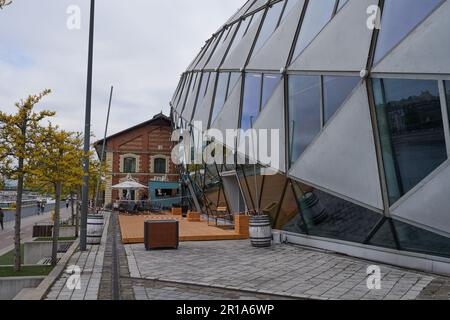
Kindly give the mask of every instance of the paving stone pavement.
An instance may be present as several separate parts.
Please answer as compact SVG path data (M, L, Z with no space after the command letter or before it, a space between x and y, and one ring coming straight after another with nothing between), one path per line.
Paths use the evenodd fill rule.
M248 241L221 241L217 242L183 242L178 250L160 251L145 251L143 244L125 246L131 278L173 282L182 285L198 285L215 289L240 290L262 294L286 296L297 298L335 300L407 300L445 298L449 293L449 279L442 277L380 264L382 279L380 290L370 290L367 286L367 268L375 263L327 252L308 249L292 245L279 245L266 249L252 248ZM149 299L168 298L178 296L167 292L174 289L156 286L150 282L147 286L133 283L136 299ZM179 296L186 298L189 294ZM200 294L195 291L194 296Z
M105 213L105 226L100 246L88 246L87 251L83 252L78 251L71 257L67 266L77 266L81 269L80 280L80 285L81 289L69 289L67 283L71 275L66 272L62 274L51 288L45 300L97 300L99 291L103 268L103 262L105 251L110 215Z

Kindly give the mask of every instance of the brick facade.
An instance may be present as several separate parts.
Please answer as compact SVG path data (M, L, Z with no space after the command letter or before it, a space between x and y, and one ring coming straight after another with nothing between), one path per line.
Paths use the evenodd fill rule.
M179 181L179 176L176 167L171 160L171 155L173 144L171 141L172 127L170 119L162 114L158 114L151 120L116 134L107 138L106 145L106 158L107 168L105 198L105 203L108 204L121 197L121 190L112 190L112 186L118 184L124 180L128 174L124 167L126 158L136 159L136 172L131 174L133 178L142 184L148 186L151 180L160 179L165 179L168 181ZM166 159L166 173L155 173L155 167L154 163L156 159ZM143 190L136 193L136 199L141 199L142 196L148 196L148 191ZM95 145L98 153L100 154L103 141L99 141Z

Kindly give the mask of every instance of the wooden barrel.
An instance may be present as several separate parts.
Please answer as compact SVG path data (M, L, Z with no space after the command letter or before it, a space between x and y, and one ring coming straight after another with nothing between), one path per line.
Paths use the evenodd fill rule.
M272 241L272 231L270 219L268 215L263 215L259 216L255 216L251 217L249 227L250 238L252 246L259 248L271 247Z
M104 217L101 215L90 215L88 216L87 225L87 244L90 245L98 245L101 243L102 233L103 235Z

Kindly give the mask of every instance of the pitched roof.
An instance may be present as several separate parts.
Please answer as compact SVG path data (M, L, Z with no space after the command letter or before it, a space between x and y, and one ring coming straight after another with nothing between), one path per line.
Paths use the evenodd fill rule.
M165 126L171 126L172 122L171 118L165 115L161 112L153 117L152 119L136 125L114 134L107 137L106 140L107 141L111 139L139 128L147 126L158 125L159 121L161 125L161 122L165 122ZM94 147L96 150L100 158L101 149L104 139L102 139L97 141L94 143Z

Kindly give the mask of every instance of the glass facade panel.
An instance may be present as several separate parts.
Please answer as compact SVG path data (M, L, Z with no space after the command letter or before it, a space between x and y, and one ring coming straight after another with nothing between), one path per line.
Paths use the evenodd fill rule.
M251 128L257 117L259 113L261 98L262 74L251 73L247 73L245 78L244 91L243 104L241 122L241 128L244 130Z
M361 78L357 77L328 76L324 76L323 80L324 100L324 121L327 122L334 115L337 110L344 102L349 95L359 82Z
M241 73L236 72L232 72L231 74L230 72L230 77L228 89L228 94L227 96L228 98L236 86L241 75Z
M378 225L382 218L382 215L372 211L309 186L292 181L294 190L297 198L297 202L300 206L301 214L298 215L285 225L283 229L287 231L301 233L305 228L305 224L310 235L359 243L364 243L373 229Z
M369 246L370 245L381 247L384 247L392 249L398 249L394 236L393 232L393 228L392 221L388 219L384 219L384 223L383 221L382 224L373 236L368 242Z
M192 75L192 73L190 73L186 75L186 78L184 82L183 88L181 92L180 96L177 103L177 109L179 113L181 113L183 108L187 93L188 93L191 79Z
M268 10L266 15L261 29L258 36L255 46L253 50L254 55L266 42L276 29L280 20L284 5L284 0L271 6Z
M319 1L309 1L307 9L298 37L293 57L295 58L298 57L317 35L330 20L334 12L335 6L335 0L323 0Z
M217 117L221 110L226 100L227 95L227 91L229 79L229 73L225 72L223 73L219 73L215 95L215 99L214 100L211 121L211 123L213 123Z
M265 107L268 101L273 94L275 90L279 84L281 80L281 75L273 74L264 74L263 80L262 99L261 106L261 110Z
M287 0L284 2L287 2L285 6L281 20L282 21L287 17L294 7L299 1L300 0Z
M241 187L244 194L246 205L248 210L256 213L259 209L259 201L263 186L263 176L260 175L260 169L258 166L246 165L238 166L238 175Z
M450 239L448 238L414 226L398 221L394 220L394 223L398 239L402 250L417 252L446 257L450 257Z
M201 78L201 82L195 107L194 113L194 117L197 114L198 110L202 104L204 100L204 96L205 96L209 81L210 75L210 73L208 72L204 72Z
M207 63L210 59L210 58L214 53L218 45L218 44L222 38L222 36L223 32L215 36L205 53L201 60L199 62L196 68L197 69L203 69Z
M273 223L274 228L281 230L284 230L297 233L306 233L306 229L304 224L301 222L304 220L300 218L300 211L293 188L292 182L289 181L284 193L279 211ZM291 227L294 222L296 228L292 229Z
M349 1L347 0L339 0L338 7L337 6L337 11L338 11Z
M272 176L265 176L262 190L262 194L261 198L260 207L261 212L270 216L272 222L272 226L277 229L281 229L282 227L279 222L286 218L284 215L280 218L280 208L282 204L283 196L283 192L285 189L288 181L285 175L274 175Z
M241 22L235 36L229 49L229 52L232 52L243 38L247 31L252 18L250 15L249 17L247 17L243 20Z
M421 80L387 79L374 79L374 91L380 137L390 201L392 205L413 188L446 160L447 156L441 106L437 81Z
M417 25L427 17L433 9L443 2L442 0L385 0L382 16L381 27L377 42L377 46L374 58L374 63L377 63L392 49L402 40L407 36L410 31L414 29Z
M296 161L307 147L321 130L321 113L320 109L321 93L321 80L320 76L305 76L293 75L289 77L288 89L289 93L289 133L290 161L291 165Z
M448 112L449 121L450 119L450 81L445 81L446 98L447 102Z

